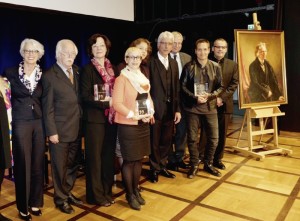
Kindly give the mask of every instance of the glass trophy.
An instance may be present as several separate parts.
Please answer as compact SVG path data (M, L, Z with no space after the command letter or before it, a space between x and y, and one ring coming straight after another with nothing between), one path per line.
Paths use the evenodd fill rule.
M97 101L101 101L106 100L104 99L108 96L110 96L109 89L109 85L107 84L95 84L94 87L94 100Z
M136 100L136 109L137 115L145 115L150 113L150 100L148 99L143 99L139 100Z
M203 83L205 84L201 83L194 83L194 92L195 96L200 96L205 94L206 92L207 94L208 88L208 83Z

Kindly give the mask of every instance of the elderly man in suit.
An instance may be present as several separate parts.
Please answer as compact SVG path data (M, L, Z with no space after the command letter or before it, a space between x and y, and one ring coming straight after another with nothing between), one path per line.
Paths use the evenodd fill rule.
M57 62L43 75L42 80L44 90L42 98L43 114L46 132L49 139L52 173L54 188L54 203L62 212L70 214L75 211L70 204L82 204L82 201L74 196L71 192L76 179L78 164L78 158L80 149L81 139L79 131L80 126L81 110L79 99L78 67L73 64L78 51L76 45L70 40L65 39L58 42L56 48L56 56Z
M151 136L151 144L150 167L149 180L154 183L158 182L158 174L162 175L168 178L175 178L175 175L170 172L166 169L167 159L171 146L174 122L176 124L180 122L181 117L179 103L179 83L178 76L179 74L177 62L170 57L169 53L171 52L174 40L174 36L171 32L165 31L159 35L157 44L158 50L157 54L152 57L149 62L150 78L151 89L150 93L154 103L155 113L152 121Z
M210 59L216 62L221 66L222 72L222 79L224 88L224 92L221 96L217 98L219 101L219 105L217 109L218 113L219 138L219 141L214 155L213 162L213 166L220 169L224 170L226 168L222 161L226 139L227 132L230 116L233 112L233 95L238 86L239 80L238 71L238 67L237 63L225 57L228 47L227 41L223 38L219 38L214 41L212 49L213 53L213 57ZM205 131L201 134L200 145L200 160L202 157L206 143L206 138Z
M178 170L179 167L185 169L189 168L188 167L183 161L184 154L186 145L186 119L184 110L181 107L181 118L180 122L176 125L175 137L174 142L175 149L171 148L172 149L169 155L167 168L171 170ZM176 31L171 32L173 33L174 39L172 50L170 54L171 57L176 61L178 65L179 73L178 79L180 79L181 74L182 70L186 63L190 62L191 60L191 56L183 52L181 52L182 47L183 37L181 33Z

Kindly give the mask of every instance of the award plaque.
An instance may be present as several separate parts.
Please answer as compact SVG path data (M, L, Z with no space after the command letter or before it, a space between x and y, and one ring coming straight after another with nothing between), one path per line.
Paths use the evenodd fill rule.
M136 100L136 109L137 115L145 115L150 113L150 100L148 99L143 99L139 100Z
M108 96L110 96L109 91L109 85L107 84L95 84L94 87L94 100L97 101L101 101L106 100L104 99Z

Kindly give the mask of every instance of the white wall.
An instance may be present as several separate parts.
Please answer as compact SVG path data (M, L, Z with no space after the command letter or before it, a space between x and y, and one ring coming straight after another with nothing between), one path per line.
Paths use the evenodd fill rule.
M123 20L134 21L134 0L3 0L0 2L7 3L25 6L61 11L96 16Z

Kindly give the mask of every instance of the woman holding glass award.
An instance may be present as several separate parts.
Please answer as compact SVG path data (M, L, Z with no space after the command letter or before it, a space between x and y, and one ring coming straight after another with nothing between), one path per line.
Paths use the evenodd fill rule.
M91 62L83 68L81 76L81 89L83 105L83 122L85 141L86 171L86 197L87 203L107 207L114 203L112 196L112 187L114 180L114 156L116 140L116 125L113 123L114 119L114 111L112 107L112 101L111 96L115 80L115 72L111 63L107 58L111 44L107 36L100 34L94 34L89 38L87 50L88 54L91 58Z
M127 66L121 70L121 74L116 80L113 95L113 106L116 111L115 123L118 123L118 134L123 158L122 173L122 178L125 184L126 194L126 198L131 208L136 210L140 210L141 206L145 204L145 201L138 190L138 185L142 168L142 160L144 156L150 154L150 130L149 123L154 114L153 103L149 93L150 89L150 85L149 81L141 71L140 66L142 59L141 49L134 47L127 48L125 55L125 59Z

